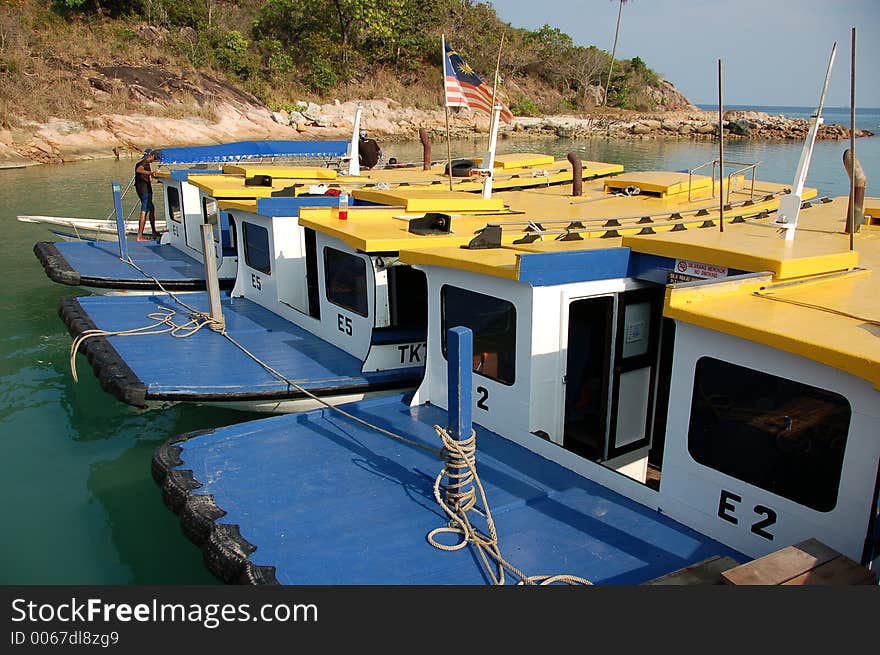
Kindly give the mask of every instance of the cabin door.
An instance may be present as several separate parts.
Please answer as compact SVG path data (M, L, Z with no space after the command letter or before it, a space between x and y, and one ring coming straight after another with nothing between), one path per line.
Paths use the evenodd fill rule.
M639 456L639 470L647 467L647 451L650 444L657 362L658 341L663 288L632 290L613 295L576 300L570 303L565 388L563 447L590 459L617 468L631 463L633 453L644 451L644 457ZM645 473L639 471L634 477L643 478Z
M613 459L641 449L647 449L650 444L658 353L663 291L663 287L634 290L620 294L618 301L614 355L611 377L611 397L609 417L609 435L606 454L607 459Z

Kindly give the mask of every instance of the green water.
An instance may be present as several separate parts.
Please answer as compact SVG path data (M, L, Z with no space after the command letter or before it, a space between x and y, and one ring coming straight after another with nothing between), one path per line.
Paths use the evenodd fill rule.
M70 338L57 312L59 298L81 292L49 281L31 249L37 241L55 239L44 227L17 222L17 214L89 217L106 217L111 207L110 182L129 182L134 161L102 161L0 171L0 259L3 263L0 294L0 462L4 468L0 484L5 509L0 548L0 584L212 584L216 582L203 565L200 552L182 534L177 517L166 508L149 471L154 449L173 434L249 420L259 415L192 406L174 406L161 410L141 411L122 404L100 388L84 356L77 356L78 384L72 381L69 360ZM580 143L561 140L529 142L501 140L498 151L535 150L562 155L574 149L587 159L622 163L630 169L688 169L717 156L712 143L595 140ZM741 144L730 144L725 151L726 161L761 162L759 178L790 183L800 154L801 144ZM849 193L840 157L848 142L818 143L808 182L830 196ZM868 195L880 195L880 137L859 140L856 150L868 176ZM388 144L384 146L386 157L421 161L421 147L418 143ZM486 147L483 141L454 143L454 155L468 156ZM444 156L445 144L434 144L434 159Z

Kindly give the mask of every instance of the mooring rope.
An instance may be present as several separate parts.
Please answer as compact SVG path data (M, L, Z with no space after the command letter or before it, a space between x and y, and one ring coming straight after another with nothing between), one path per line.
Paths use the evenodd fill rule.
M174 323L173 316L177 313L169 308L159 305L159 311L150 313L146 316L156 322L137 328L116 331L110 330L95 329L83 330L72 342L70 352L70 363L71 371L74 382L78 382L75 361L75 357L82 343L91 338L101 336L105 337L114 336L143 336L169 333L176 338L184 338L190 336L212 321L211 317L203 313L197 313L192 315L189 321L181 325ZM165 325L164 329L159 327Z
M571 585L592 585L586 578L565 574L528 576L505 559L501 553L496 529L483 485L476 470L476 434L473 430L468 438L459 440L452 437L446 429L436 425L434 427L443 445L447 460L434 482L434 498L449 518L447 526L433 529L427 536L428 542L440 550L449 551L459 550L470 544L476 548L487 574L494 585L505 585L505 570L517 577L520 585L547 585L559 582ZM479 530L472 524L468 515L471 510L484 516L488 534ZM460 542L450 545L444 544L436 539L441 534L452 534L460 536ZM448 480L446 487L446 501L441 495L441 483L444 477ZM477 495L484 511L477 510Z

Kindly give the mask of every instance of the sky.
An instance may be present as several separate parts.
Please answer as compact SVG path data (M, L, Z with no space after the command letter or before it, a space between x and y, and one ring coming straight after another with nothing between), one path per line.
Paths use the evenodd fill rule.
M738 0L729 3L718 0L630 0L623 4L616 59L642 58L648 66L671 82L693 103L718 105L718 60L722 71L722 98L724 105L817 106L835 40L837 48L825 103L825 107L849 107L851 94L852 31L855 27L856 47L855 97L857 107L880 107L880 0ZM514 27L536 29L547 24L569 34L577 45L594 46L611 52L619 4L616 0L490 0L500 18Z

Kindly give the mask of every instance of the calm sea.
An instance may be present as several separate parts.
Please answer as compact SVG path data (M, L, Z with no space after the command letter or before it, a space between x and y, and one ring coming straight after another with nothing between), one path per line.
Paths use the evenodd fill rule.
M48 279L32 251L35 242L54 239L45 228L16 221L17 214L87 217L106 217L111 210L110 181L129 182L134 161L100 161L0 171L0 221L4 236L0 244L4 280L0 294L0 440L0 494L6 508L0 546L0 584L213 584L197 549L182 535L177 517L166 509L149 473L153 450L171 435L253 419L258 415L193 406L174 406L156 411L139 411L121 403L100 389L84 356L77 356L78 384L72 381L69 357L71 339L56 311L60 297L79 294L75 288L55 284ZM688 169L715 158L717 147L713 142L587 140L500 141L498 151L540 151L562 156L574 150L587 159L623 163L629 170ZM778 182L792 182L802 144L730 141L725 146L726 162L759 163L758 178ZM848 195L848 180L840 158L849 141L817 143L807 183L829 196ZM858 110L857 125L878 135L856 141L856 152L868 178L868 195L880 196L880 109ZM385 155L403 161L421 161L421 145L416 142L385 144ZM487 146L482 140L453 143L456 157L479 153ZM826 121L849 125L849 109L825 108ZM813 108L752 108L790 116L809 116ZM446 144L434 143L435 159Z

